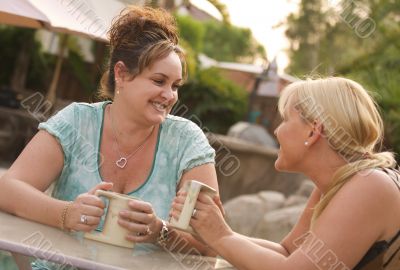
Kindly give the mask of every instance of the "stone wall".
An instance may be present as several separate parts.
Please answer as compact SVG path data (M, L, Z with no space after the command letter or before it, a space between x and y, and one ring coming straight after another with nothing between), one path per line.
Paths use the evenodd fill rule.
M298 174L277 172L273 166L277 157L277 150L249 143L240 139L209 133L207 136L217 155L216 160L216 167L221 197L223 202L240 195L246 194L257 193L264 190L271 190L278 191L288 196L296 191L305 178L302 174Z
M299 189L293 194L286 198L282 193L274 191L262 191L256 194L244 195L234 198L224 203L224 208L226 212L225 219L234 231L248 236L265 239L276 242L280 242L290 231L297 222L298 219L303 211L309 196L314 188L314 184L309 180L303 182Z

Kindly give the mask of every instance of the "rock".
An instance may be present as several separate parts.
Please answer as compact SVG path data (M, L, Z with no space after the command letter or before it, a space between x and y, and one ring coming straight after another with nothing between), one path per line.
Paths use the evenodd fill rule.
M305 204L284 208L278 209L274 211L265 214L259 222L251 236L265 239L276 242L280 242L290 231L296 223L298 219L303 211Z
M243 195L230 200L224 204L226 215L225 219L234 231L238 232L245 235L250 235L259 221L265 214L268 211L272 211L280 207L284 204L285 199L284 195L278 192L270 191L263 191L258 194L248 195Z
M265 212L269 212L280 208L284 205L285 201L285 197L282 193L275 191L262 191L257 194L257 195L262 201L262 206Z
M274 165L277 158L277 150L266 146L256 145L239 139L211 133L208 133L208 138L210 143L216 152L216 164L215 164L221 199L224 203L231 199L241 195L257 193L262 190L272 190L280 192L288 196L296 192L305 178L303 174L294 173L278 172Z
M232 137L239 138L246 141L256 144L267 146L277 149L277 145L274 139L268 132L266 129L259 125L246 122L239 122L230 127L227 135Z
M298 205L300 204L301 205L305 204L307 202L308 198L306 197L295 194L290 196L289 197L285 202L283 206L284 207L288 207Z

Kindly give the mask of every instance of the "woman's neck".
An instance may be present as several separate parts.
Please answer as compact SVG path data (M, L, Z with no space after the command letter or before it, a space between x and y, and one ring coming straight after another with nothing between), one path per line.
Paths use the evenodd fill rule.
M347 163L339 156L335 153L324 153L323 158L320 159L321 155L315 155L315 157L320 157L309 161L303 172L306 175L314 182L323 195L328 191L328 190L333 181L333 177L337 170L342 166Z

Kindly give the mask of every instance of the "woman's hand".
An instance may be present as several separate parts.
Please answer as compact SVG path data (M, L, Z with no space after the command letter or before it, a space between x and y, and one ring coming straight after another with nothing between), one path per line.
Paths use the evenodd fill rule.
M196 211L195 215L191 219L190 224L199 235L200 236L192 235L197 239L211 246L211 243L217 240L217 238L226 235L230 235L232 232L228 225L224 221L225 212L224 210L220 198L217 194L211 198L208 194L201 192L198 197L198 199L195 207ZM172 204L170 216L178 220L184 204L186 198L187 192L183 191L179 191Z
M150 203L138 200L130 200L128 204L131 210L124 210L120 212L119 217L118 223L123 227L127 229L131 232L127 237L128 240L135 242L150 242L154 243L158 236L162 226L162 222L155 214L151 204Z
M98 197L94 195L97 190L111 190L114 184L107 182L102 182L86 193L80 194L71 205L68 210L65 221L64 227L69 230L76 231L83 231L88 232L92 230L96 229L104 212L105 205L102 200Z
M217 195L212 198L208 195L202 192L201 192L198 197L195 207L196 210L194 214L191 219L190 224L194 230L198 233L201 238L206 244L212 248L217 244L219 240L225 237L230 236L234 233L226 223L224 219L224 211L222 207L222 203Z
M171 210L169 214L170 217L175 217L173 218L179 219L180 214L183 208L184 203L186 199L187 193L186 191L181 190L179 191L178 191L177 195L174 199L171 206ZM224 209L221 201L219 195L214 195L212 198L216 205L217 205L223 216L225 216L225 211Z

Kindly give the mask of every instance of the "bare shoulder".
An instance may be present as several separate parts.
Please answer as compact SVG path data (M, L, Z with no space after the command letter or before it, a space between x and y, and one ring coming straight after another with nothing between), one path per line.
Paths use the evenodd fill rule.
M332 199L327 208L332 210L334 212L338 211L344 214L352 215L352 213L357 213L357 215L365 214L371 218L369 219L384 218L393 218L394 211L400 208L400 193L395 183L385 172L375 169L361 171L353 176L337 193ZM399 210L396 211L400 214Z
M375 242L388 239L398 230L400 223L400 218L395 219L392 217L400 217L400 193L391 179L385 173L378 170L361 171L352 177L333 197L316 221L312 229L312 233L314 234L334 252L338 258L350 268L356 265Z
M384 172L374 169L362 171L353 176L337 193L332 199L321 215L321 219L322 223L330 223L342 226L348 230L357 230L364 233L364 237L369 234L370 240L374 241L387 239L387 237L397 230L400 225L400 192L392 179Z
M338 196L349 197L351 196L354 199L369 199L374 198L373 203L377 203L377 200L381 200L381 203L391 203L396 198L400 198L400 193L396 185L389 175L381 170L375 169L361 171L354 175L343 187L338 193Z

